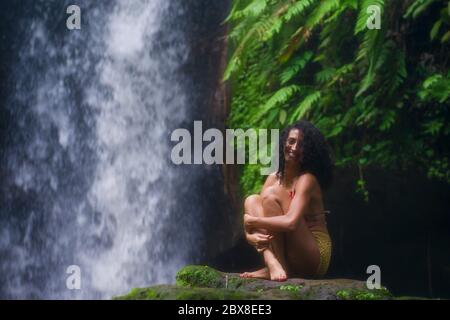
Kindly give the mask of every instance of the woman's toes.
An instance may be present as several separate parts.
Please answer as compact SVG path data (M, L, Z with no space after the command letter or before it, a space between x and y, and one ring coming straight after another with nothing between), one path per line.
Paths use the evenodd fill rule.
M274 281L283 282L287 280L287 275L283 273L277 273L279 274L274 274L276 275L269 277Z

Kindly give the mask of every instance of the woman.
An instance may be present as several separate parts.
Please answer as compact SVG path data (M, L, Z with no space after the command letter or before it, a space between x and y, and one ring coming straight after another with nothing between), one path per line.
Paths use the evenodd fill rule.
M279 151L279 171L268 177L259 195L251 195L245 201L244 223L247 241L262 253L266 266L258 271L242 273L241 277L259 278L284 281L289 277L319 277L325 275L329 265L331 253L331 243L326 224L326 219L322 196L322 190L330 184L332 178L333 164L328 147L323 136L320 131L307 121L300 121L285 128L280 138Z

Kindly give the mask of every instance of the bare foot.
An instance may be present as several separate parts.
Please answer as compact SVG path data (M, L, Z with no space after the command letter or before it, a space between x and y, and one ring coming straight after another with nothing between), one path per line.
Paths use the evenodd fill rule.
M269 270L267 267L265 267L261 269L253 272L245 272L241 274L240 273L240 277L245 278L253 278L266 279L266 280L270 279L270 275Z
M278 282L286 281L287 279L287 275L285 271L281 265L277 260L273 260L272 262L268 264L270 276L270 280L275 281L280 281Z

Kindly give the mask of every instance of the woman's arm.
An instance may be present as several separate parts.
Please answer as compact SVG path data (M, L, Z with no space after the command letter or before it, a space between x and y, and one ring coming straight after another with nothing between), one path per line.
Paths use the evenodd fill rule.
M286 232L295 230L296 227L301 217L305 214L308 209L312 195L312 192L315 185L314 177L310 174L305 174L300 177L295 189L295 195L290 205L288 212L284 215L269 217L256 217L248 215L244 215L244 222L246 227L251 228L261 228L268 229L272 231L277 231Z

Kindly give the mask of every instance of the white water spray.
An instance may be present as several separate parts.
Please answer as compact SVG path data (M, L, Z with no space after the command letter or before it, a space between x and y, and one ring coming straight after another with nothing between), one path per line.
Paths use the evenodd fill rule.
M199 236L195 228L196 215L181 214L176 199L187 189L179 187L179 172L170 167L170 131L188 118L189 96L179 71L189 56L182 29L176 27L176 20L184 17L180 1L156 0L117 0L97 3L88 7L82 5L83 23L81 30L61 31L62 37L53 35L46 16L33 20L26 31L30 37L22 49L17 69L16 90L8 107L17 115L21 135L17 138L17 145L8 157L8 167L11 173L10 190L15 189L14 198L23 197L29 204L16 212L7 211L11 217L0 228L0 250L5 258L0 271L10 274L2 289L11 298L106 298L126 292L132 287L173 282L176 270L191 259L189 255ZM65 287L66 269L71 264L80 265L82 278L80 290L70 291Z

